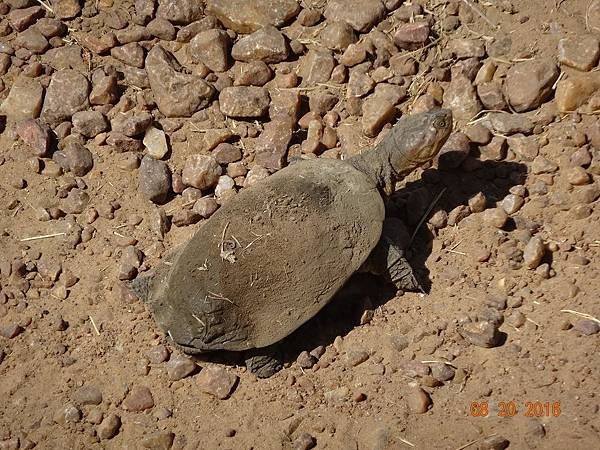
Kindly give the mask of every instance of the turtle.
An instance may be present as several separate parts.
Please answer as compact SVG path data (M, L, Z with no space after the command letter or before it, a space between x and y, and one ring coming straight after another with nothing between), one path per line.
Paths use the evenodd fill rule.
M157 323L184 353L193 354L221 351L244 352L247 367L259 377L267 377L282 368L276 344L318 313L356 271L376 272L401 290L419 290L419 285L400 245L394 241L394 232L385 232L385 201L394 191L396 182L417 167L433 159L450 134L452 127L451 110L438 108L430 111L404 116L373 149L343 160L325 158L307 159L289 165L256 184L241 191L227 202L199 227L189 240L163 259L153 271L134 280L131 289L149 305Z

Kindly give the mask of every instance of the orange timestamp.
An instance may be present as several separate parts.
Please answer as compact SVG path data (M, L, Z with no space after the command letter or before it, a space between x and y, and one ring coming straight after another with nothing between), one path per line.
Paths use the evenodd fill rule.
M501 401L495 404L498 417L513 417L519 414L529 417L560 417L561 411L560 402L526 402L522 405L512 401L505 402ZM487 417L490 413L489 403L486 401L481 402L472 402L470 408L470 414L474 417Z

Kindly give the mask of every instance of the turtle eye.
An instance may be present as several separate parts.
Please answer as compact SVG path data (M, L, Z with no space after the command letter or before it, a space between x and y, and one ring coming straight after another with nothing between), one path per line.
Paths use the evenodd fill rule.
M433 125L436 129L443 129L447 127L447 123L445 119L446 118L438 118L434 120Z

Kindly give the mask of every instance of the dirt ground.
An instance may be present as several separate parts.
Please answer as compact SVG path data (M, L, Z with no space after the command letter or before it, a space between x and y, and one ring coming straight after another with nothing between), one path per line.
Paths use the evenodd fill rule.
M388 215L403 220L410 236L418 228L407 254L427 292L398 295L376 278L358 275L323 310L284 341L285 368L270 378L260 379L246 370L237 354L185 360L154 321L148 308L123 287L130 278L155 266L166 252L187 240L205 220L199 210L222 202L268 173L255 159L270 122L264 113L244 118L213 99L180 118L168 112L176 98L159 90L145 59L149 79L122 67L160 44L174 52L187 71L224 91L223 72L181 57L189 43L153 36L124 37L119 33L154 19L154 1L3 1L0 7L3 130L0 147L0 449L288 449L411 449L596 449L600 440L600 359L598 355L600 320L600 127L594 107L600 34L600 6L596 0L424 1L349 2L351 13L377 4L388 9L375 23L417 69L395 68L372 47L366 54L367 69L348 78L340 59L345 50L335 49L332 80L307 85L291 76L311 49L322 48L322 24L335 21L331 12L311 23L305 10L326 11L327 1L301 1L302 11L276 25L291 49L282 59L265 61L284 88L298 95L300 109L284 147L291 156L341 158L371 146L389 118L381 117L382 102L368 118L368 99L357 109L347 92L363 89L359 76L405 89L406 95L393 106L404 114L441 105L454 108L456 137L450 139L459 160L418 170L400 183L388 206ZM205 129L232 130L223 138L242 151L240 157L218 163L233 176L218 179L216 204L212 199L216 181L182 194L183 188L209 176L194 172L186 178L186 159L194 154L215 155L214 145L198 149ZM57 117L48 105L59 58L49 48L80 48L81 58L66 62L68 71L80 71L94 87L77 106ZM165 132L170 147L159 166L139 166L143 137L150 124ZM41 115L32 86L9 103L11 89L22 72L46 89ZM95 110L111 121L91 134L71 118L81 110ZM109 100L88 104L102 78L116 72L118 84ZM186 24L170 16L197 2L159 0L177 31ZM576 79L583 80L573 89L579 113L563 109L559 92ZM96 53L82 35L104 36L112 29L119 39ZM403 26L426 21L432 26L423 40L406 26L411 43L397 37ZM69 81L54 101L62 109L77 89ZM467 95L479 83L490 88L483 106ZM46 123L52 131L51 151L40 150L39 137ZM515 117L510 126L492 122L497 109ZM354 34L359 44L374 39L370 26ZM125 65L109 48L129 45ZM121 114L136 131L115 133ZM20 10L38 7L29 22L19 20ZM187 14L186 23L206 20L202 10ZM591 67L576 69L566 60L591 60ZM561 57L558 48L563 37L574 42ZM531 64L520 79L510 71L521 64ZM66 29L54 22L35 25L42 18L60 17ZM484 84L482 64L496 67ZM90 150L94 167L86 167L86 155L79 143ZM339 35L355 33L344 28L327 41L343 42ZM151 117L142 126L128 112ZM326 140L328 127L338 135L332 146ZM159 209L173 222L165 231ZM326 63L303 71L305 80ZM243 38L229 26L231 43ZM146 19L138 18L146 5L153 6ZM312 120L297 121L312 109ZM261 5L275 15L281 8Z

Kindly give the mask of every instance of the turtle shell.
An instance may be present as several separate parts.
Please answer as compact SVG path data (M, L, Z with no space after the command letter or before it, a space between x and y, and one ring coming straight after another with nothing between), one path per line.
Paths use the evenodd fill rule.
M321 159L299 162L278 172L256 185L242 191L216 212L158 273L151 289L149 301L153 308L156 320L185 351L191 353L209 350L243 350L267 346L281 340L316 314L366 259L379 240L385 213L383 201L375 185L362 173L344 161Z

